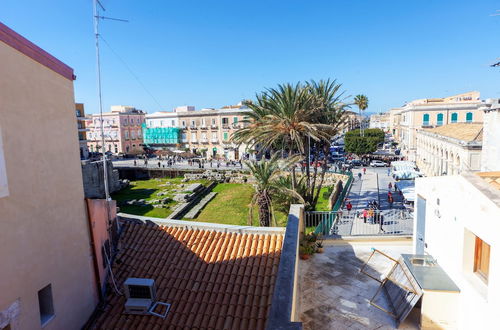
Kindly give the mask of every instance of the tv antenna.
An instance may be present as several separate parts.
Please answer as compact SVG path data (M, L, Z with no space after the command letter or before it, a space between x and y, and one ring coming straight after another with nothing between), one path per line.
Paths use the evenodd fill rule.
M110 20L124 22L128 22L128 20L103 16L100 13L99 9L106 11L100 0L93 0L93 10L94 32L95 36L96 58L96 66L98 101L99 106L100 122L100 128L102 148L103 172L104 185L105 193L105 197L108 205L111 200L109 190L108 177L106 157L105 142L104 125L102 103L101 73L100 62L99 39L99 20ZM108 211L108 220L109 218L109 209Z

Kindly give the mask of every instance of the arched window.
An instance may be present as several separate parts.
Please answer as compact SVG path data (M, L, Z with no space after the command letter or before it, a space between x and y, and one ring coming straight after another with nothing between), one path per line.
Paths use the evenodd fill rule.
M457 123L458 119L458 113L452 113L451 118L451 123Z
M467 112L466 117L466 121L467 123L471 123L473 120L473 113L471 112Z
M423 115L423 126L429 126L430 122L429 124L430 115L426 113L426 114Z
M437 126L439 126L443 125L443 117L444 117L442 113L438 113L440 114L437 114Z

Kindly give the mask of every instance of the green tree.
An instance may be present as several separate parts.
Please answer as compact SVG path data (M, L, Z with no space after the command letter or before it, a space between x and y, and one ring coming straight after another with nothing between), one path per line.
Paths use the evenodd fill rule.
M356 95L354 99L354 104L357 105L358 109L359 109L360 121L360 136L362 136L364 135L364 131L362 127L362 121L363 123L362 116L362 112L368 108L368 99L365 95L359 94L360 95Z
M260 226L269 226L274 218L273 211L273 200L274 196L292 196L302 201L303 201L300 195L279 182L280 170L279 158L275 153L270 160L263 160L256 162L246 162L246 164L249 168L251 173L254 177L256 182L254 186L255 190L252 200L252 204L250 208L249 221L250 225L253 217L252 212L254 205L257 205L258 209L259 222Z
M344 142L346 151L358 155L362 155L372 153L376 151L378 144L384 141L384 132L380 129L366 129L364 136L360 136L359 130L353 130L346 133Z
M253 110L248 116L247 126L235 132L232 139L237 143L244 143L253 148L257 146L262 150L281 151L282 155L297 155L308 160L310 154L317 160L322 151L326 157L328 155L331 138L337 133L340 125L343 121L345 110L349 106L343 102L343 95L340 91L341 85L329 80L316 82L312 81L305 84L290 84L278 85L276 89L270 88L257 95L255 102L246 102L247 106ZM321 175L318 176L318 169L315 165L312 174L308 161L306 161L306 173L305 182L307 189L304 198L310 206L315 206L327 167L325 162L321 168ZM295 164L291 166L292 186L295 191L297 185Z

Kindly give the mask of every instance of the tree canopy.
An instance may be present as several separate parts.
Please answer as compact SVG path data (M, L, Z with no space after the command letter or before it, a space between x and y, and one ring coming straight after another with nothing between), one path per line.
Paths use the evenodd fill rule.
M385 133L380 129L365 129L364 132L364 136L360 136L359 130L353 130L346 133L344 141L346 151L357 155L361 155L376 152L378 144L384 141Z

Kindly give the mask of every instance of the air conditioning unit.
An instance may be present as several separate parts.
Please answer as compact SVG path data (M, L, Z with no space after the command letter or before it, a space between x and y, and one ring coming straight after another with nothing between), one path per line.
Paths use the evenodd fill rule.
M137 314L144 315L149 314L150 308L154 303L156 299L155 281L153 279L139 278L128 278L124 284L124 290L127 300L125 304L125 313L130 314Z

